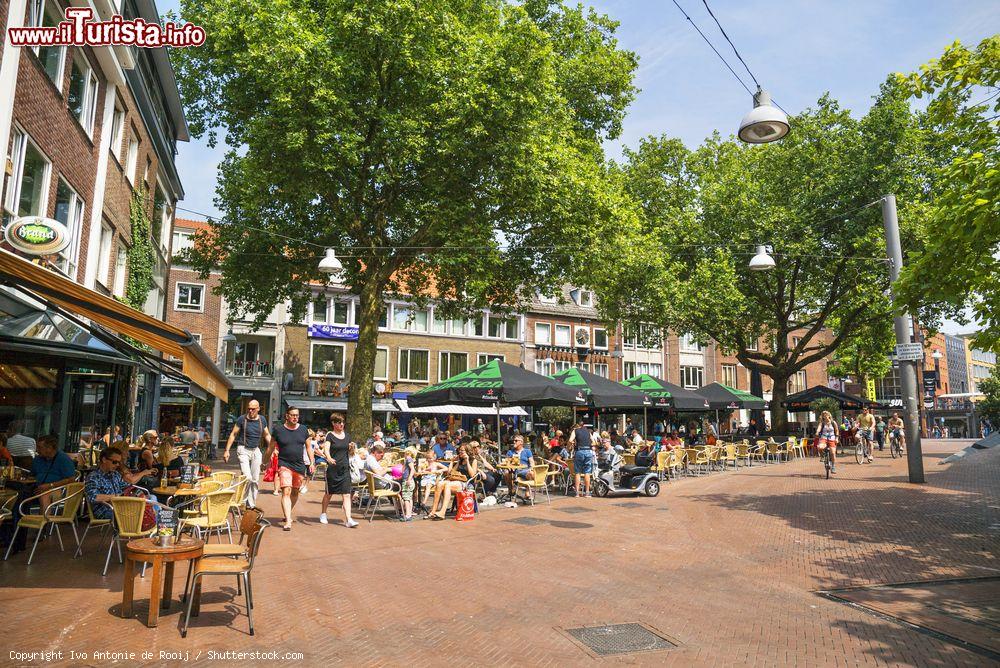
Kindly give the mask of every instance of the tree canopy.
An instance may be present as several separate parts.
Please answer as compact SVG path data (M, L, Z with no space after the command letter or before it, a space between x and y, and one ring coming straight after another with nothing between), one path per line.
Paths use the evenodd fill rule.
M936 161L930 178L935 194L920 232L924 248L909 258L898 286L898 295L903 304L915 309L930 302L950 306L954 315L969 307L981 328L976 340L978 346L1000 351L1000 161L1000 133L997 120L1000 115L1000 34L981 41L974 51L957 42L947 48L942 56L921 67L919 72L898 76L899 84L917 98L928 96L927 117L928 134Z
M632 98L636 56L617 47L614 22L591 11L542 0L515 5L502 0L266 0L181 0L183 18L203 26L210 37L202 48L172 50L192 132L197 136L224 131L229 150L222 164L216 202L225 215L196 247L192 261L202 271L222 267L221 290L237 314L265 314L288 298L297 317L303 313L312 281L327 281L316 267L325 247L337 248L346 267L341 282L360 299L358 345L351 374L350 429L367 431L378 318L385 292L447 298L447 308L517 307L537 289L548 290L561 283L571 262L552 250L553 239L591 247L619 217L620 200L608 177L600 143L619 134L624 110Z

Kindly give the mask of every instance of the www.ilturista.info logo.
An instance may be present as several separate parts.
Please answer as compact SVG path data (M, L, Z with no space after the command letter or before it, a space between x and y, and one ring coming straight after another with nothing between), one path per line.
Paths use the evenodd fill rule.
M92 21L93 11L88 7L70 7L65 10L65 19L55 26L9 27L7 32L11 44L15 46L41 47L52 46L96 46L123 45L147 48L201 46L206 40L205 29L191 23L177 24L167 21L162 25L139 18L129 20L117 15L106 21Z

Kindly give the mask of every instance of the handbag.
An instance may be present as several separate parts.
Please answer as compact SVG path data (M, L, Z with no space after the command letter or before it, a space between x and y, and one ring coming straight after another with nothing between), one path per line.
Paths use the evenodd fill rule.
M144 509L141 530L146 531L156 526L156 512L152 504L147 503ZM131 497L148 499L145 491L138 487L134 486L129 486L124 489L121 495Z
M465 475L458 471L454 471L449 473L446 477L447 481L461 482L465 482L469 479Z
M263 476L263 482L273 482L277 473L278 465L277 457L275 455L271 461Z

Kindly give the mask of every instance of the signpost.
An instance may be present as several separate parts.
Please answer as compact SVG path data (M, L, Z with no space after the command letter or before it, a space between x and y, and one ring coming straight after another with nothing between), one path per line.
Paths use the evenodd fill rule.
M899 361L922 361L924 357L924 353L922 344L918 342L916 343L897 343L895 349L896 359Z

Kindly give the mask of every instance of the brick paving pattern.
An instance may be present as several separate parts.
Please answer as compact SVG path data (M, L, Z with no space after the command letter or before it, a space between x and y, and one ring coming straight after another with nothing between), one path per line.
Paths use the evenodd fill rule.
M235 582L209 581L201 612L184 640L179 636L179 604L161 614L159 629L144 628L149 585L137 579L133 618L119 619L123 570L116 564L103 579L98 542L89 540L81 560L59 553L55 541L43 543L30 568L23 553L0 565L0 608L5 649L20 651L152 651L157 665L159 651L191 652L187 665L212 665L209 650L300 652L304 659L277 663L382 666L498 665L575 666L597 661L568 638L564 629L635 622L647 625L680 644L675 649L602 658L604 662L631 665L991 666L991 658L817 594L819 590L1000 575L1000 448L942 467L939 460L967 443L925 441L926 485L906 484L906 463L879 453L873 465L842 462L839 475L826 481L816 458L668 482L657 499L617 500L554 497L551 506L488 509L470 523L417 521L405 525L379 518L354 530L317 523L320 485L313 485L297 508L300 517L292 533L268 529L254 576L256 637L248 636L242 597L235 599ZM269 518L278 521L276 496L261 495ZM175 579L175 597L183 586L183 567ZM107 665L103 659L65 663ZM596 512L566 513L573 508L593 508ZM534 525L507 521L534 517Z

